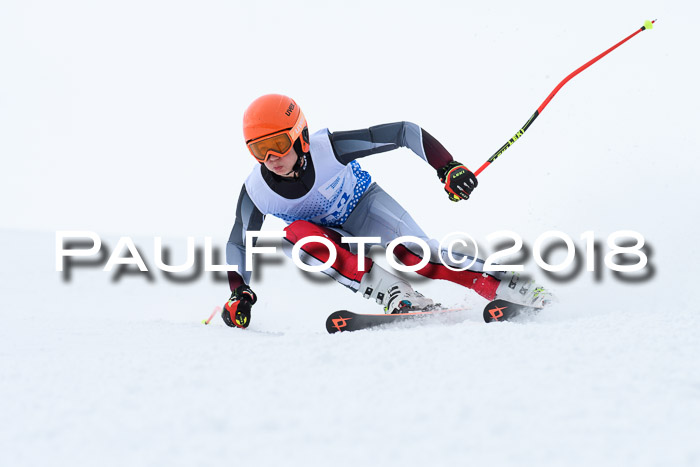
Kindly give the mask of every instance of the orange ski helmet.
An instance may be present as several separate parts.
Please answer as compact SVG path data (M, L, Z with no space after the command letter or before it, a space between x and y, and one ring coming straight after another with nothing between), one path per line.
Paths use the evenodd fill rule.
M253 101L244 113L243 122L243 131L245 140L249 150L259 163L264 163L272 155L280 157L287 155L298 140L303 153L309 152L309 142L307 122L301 110L294 100L286 96L277 94L269 94L260 97Z

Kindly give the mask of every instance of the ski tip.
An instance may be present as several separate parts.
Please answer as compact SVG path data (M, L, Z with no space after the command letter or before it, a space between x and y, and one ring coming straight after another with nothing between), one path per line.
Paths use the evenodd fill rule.
M504 312L508 307L507 303L502 300L494 300L486 305L483 312L483 317L485 322L487 323L500 321L504 321Z
M348 331L349 321L355 317L355 313L351 312L347 310L341 310L333 312L329 315L326 321L326 329L328 333L334 333Z
M487 304L484 309L483 314L483 318L486 323L507 321L522 314L529 314L538 313L542 308L523 305L510 302L501 299L497 299Z

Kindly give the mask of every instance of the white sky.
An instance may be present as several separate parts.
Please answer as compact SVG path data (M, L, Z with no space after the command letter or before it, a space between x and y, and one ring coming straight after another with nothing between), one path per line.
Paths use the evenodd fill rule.
M516 132L558 82L570 72L641 26L645 19L660 18L656 28L637 37L568 83L526 134L481 176L481 184L470 202L455 205L447 200L433 170L405 150L360 161L383 187L397 198L433 236L464 229L477 236L503 228L539 233L552 228L568 229L573 236L590 229L604 230L655 228L646 213L655 205L672 220L692 226L677 201L699 198L694 183L699 169L693 140L698 120L697 67L694 30L699 8L694 2L596 1L563 7L561 2L247 2L43 2L9 1L0 6L0 148L3 164L0 179L3 228L48 230L81 229L120 235L188 235L226 237L233 222L236 199L245 176L255 164L244 147L240 125L243 111L254 97L274 91L293 96L305 112L311 129L350 130L398 120L411 120L430 131L461 161L475 169Z

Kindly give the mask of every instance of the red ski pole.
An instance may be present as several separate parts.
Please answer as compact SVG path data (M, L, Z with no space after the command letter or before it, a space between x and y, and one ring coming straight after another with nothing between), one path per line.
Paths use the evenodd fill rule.
M473 175L478 176L484 170L523 135L523 134L531 125L538 116L542 113L544 109L563 86L574 77L608 54L615 49L646 29L651 29L656 20L650 21L647 20L642 27L630 35L580 67L574 71L558 84L542 103L519 131L511 138L482 165Z
M202 323L206 325L208 325L216 314L220 313L222 310L223 309L219 306L216 306L212 312L208 319L202 320Z

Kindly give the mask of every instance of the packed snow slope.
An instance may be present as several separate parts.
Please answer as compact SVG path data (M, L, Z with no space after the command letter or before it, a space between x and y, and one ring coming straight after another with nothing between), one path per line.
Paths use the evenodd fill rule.
M60 282L47 266L34 270L3 271L2 284L10 284L0 336L2 422L0 436L3 465L298 465L455 465L465 462L492 465L697 465L700 454L696 440L700 410L700 380L697 369L698 313L672 299L664 309L644 304L653 295L615 286L621 296L607 297L596 287L572 287L558 306L529 321L486 325L481 318L482 300L469 296L462 300L475 308L452 321L331 335L323 328L328 311L344 306L372 312L367 303L330 283L310 284L289 267L283 267L258 287L261 298L248 331L229 329L217 318L209 327L199 323L221 299L220 286L205 283L184 287L129 278L113 286L104 272L77 270L70 286ZM17 256L30 249L50 258L51 235L4 233L1 241L19 246ZM450 287L423 287L434 296L441 290L457 299Z
M0 134L2 215L0 219L0 466L66 465L534 465L700 465L700 378L696 282L700 158L694 140L700 119L699 76L692 33L700 9L695 2L593 1L576 8L556 2L355 2L343 6L322 2L211 2L198 5L128 1L115 5L80 2L3 2L0 13ZM311 129L351 130L404 119L422 125L473 171L516 132L562 78L654 17L659 21L567 84L523 137L479 177L479 186L468 202L450 203L430 167L403 148L359 161L435 239L458 230L476 237L484 256L498 249L486 236L501 229L518 232L527 248L510 258L559 295L559 303L533 319L486 325L480 316L486 300L457 285L407 275L418 290L442 303L470 308L451 320L335 335L326 334L324 320L331 311L379 312L378 307L324 277L302 273L280 254L265 256L251 285L259 297L248 330L228 329L217 316L209 327L200 322L228 298L228 285L209 273L167 276L155 267L154 236L162 236L175 264L183 262L188 235L201 247L208 235L221 250L233 223L239 186L255 164L243 145L239 121L248 103L262 93L279 92L293 96L303 108ZM56 270L55 232L61 230L91 230L103 238L103 261L71 269L70 278ZM630 229L644 235L649 263L641 273L616 275L603 262L610 233ZM555 276L545 274L532 259L536 238L551 229L567 233L576 245L576 263ZM102 272L104 262L123 236L132 237L151 273ZM586 271L586 231L596 239L596 271ZM281 230L283 222L269 218L265 230ZM555 264L566 256L560 247L548 259ZM372 255L386 265L380 249Z

